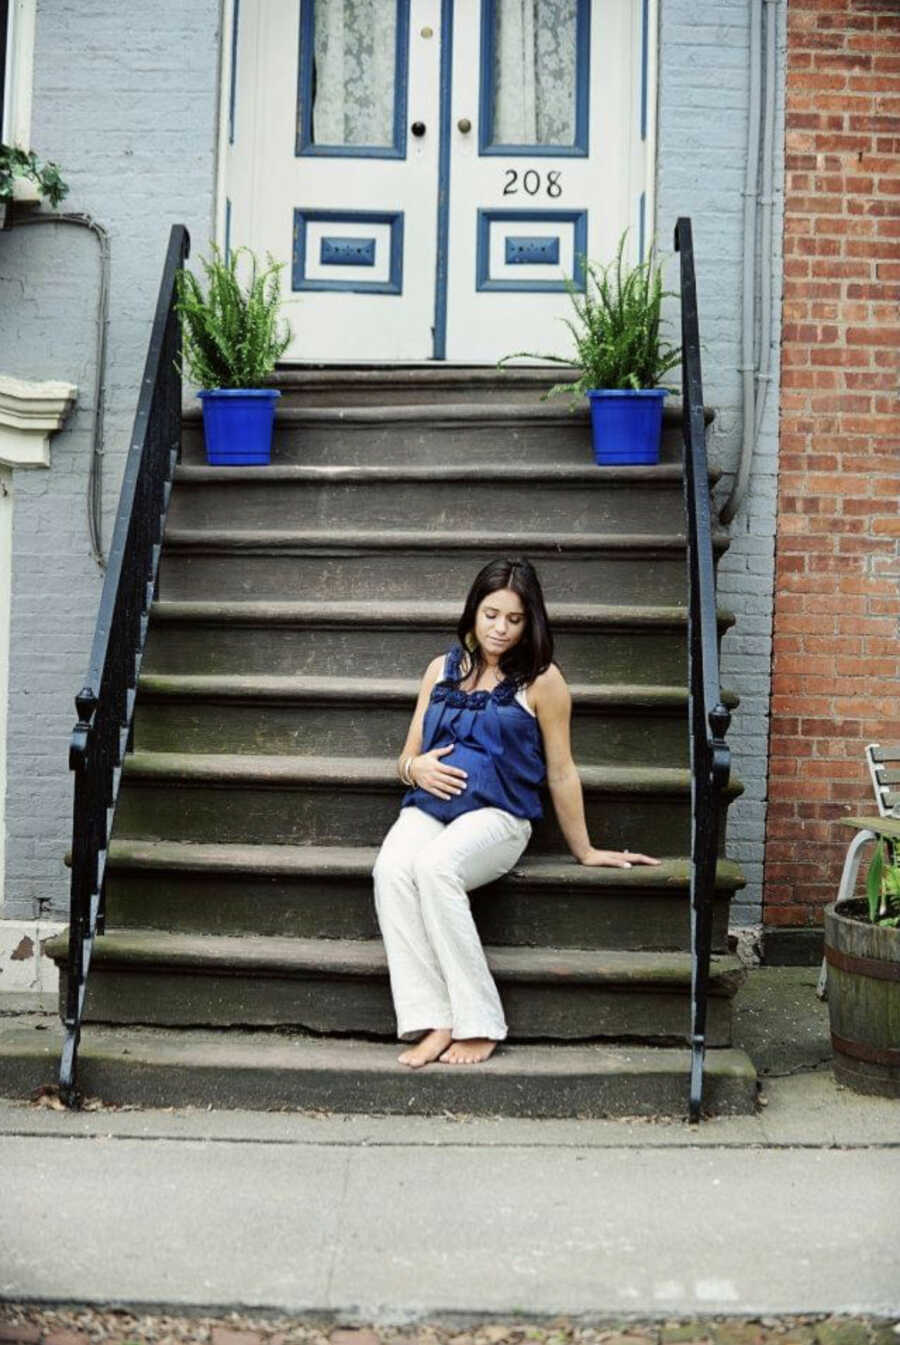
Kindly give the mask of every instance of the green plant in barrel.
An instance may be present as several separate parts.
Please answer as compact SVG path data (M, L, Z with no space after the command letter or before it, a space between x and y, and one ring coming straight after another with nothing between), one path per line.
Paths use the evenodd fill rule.
M900 927L900 843L881 833L867 871L866 888L870 923L896 928ZM871 822L872 830L876 829L877 823Z

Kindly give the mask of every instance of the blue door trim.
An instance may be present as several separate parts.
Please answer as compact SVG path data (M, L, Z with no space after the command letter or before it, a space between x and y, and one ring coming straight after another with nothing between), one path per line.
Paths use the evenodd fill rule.
M505 240L505 261L508 265L559 264L560 242L559 236L516 236L508 235Z
M402 212L371 212L340 210L295 208L293 230L292 291L336 291L398 295L402 293L404 216ZM388 224L390 228L390 262L388 279L383 281L306 279L307 227L309 221L319 221L358 224ZM332 259L328 265L348 265L348 259L337 263ZM368 261L353 263L369 266ZM320 260L326 262L323 255Z
M438 174L437 235L436 259L435 310L432 359L443 361L446 357L447 298L448 270L450 165L452 54L454 23L454 0L441 0L440 107L439 113L440 131Z
M564 277L557 280L511 280L490 278L490 225L496 221L519 222L551 222L561 224L570 223L573 227L573 270L572 283L576 291L584 292L586 280L587 210L525 210L477 209L476 291L565 292L568 286Z
M494 142L493 119L494 91L494 24L496 0L481 0L481 54L479 80L479 154L493 156L524 156L587 157L589 152L590 25L590 0L577 0L576 31L576 110L574 144L566 146L549 145L502 144Z
M375 266L376 238L350 237L339 236L331 237L323 236L320 241L320 263L324 265L355 266Z
M393 140L390 146L325 145L313 143L310 136L314 74L314 22L315 0L301 0L299 34L298 86L296 113L295 156L404 159L406 155L409 36L409 0L397 0L395 63Z

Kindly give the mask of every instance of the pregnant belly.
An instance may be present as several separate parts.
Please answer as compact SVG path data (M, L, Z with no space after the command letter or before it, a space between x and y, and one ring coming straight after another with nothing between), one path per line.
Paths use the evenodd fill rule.
M470 779L481 776L486 768L493 773L493 763L489 754L482 749L465 743L456 743L451 752L447 753L440 758L441 764L453 767L465 771Z
M487 751L471 744L457 743L452 751L441 758L442 763L466 772L465 790L452 801L451 808L454 813L484 806L509 807L507 794L493 758Z

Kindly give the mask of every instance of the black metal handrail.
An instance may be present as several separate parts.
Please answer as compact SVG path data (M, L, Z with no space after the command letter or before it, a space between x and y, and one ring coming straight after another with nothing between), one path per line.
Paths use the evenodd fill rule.
M150 606L154 598L161 545L181 436L180 318L175 308L177 270L189 256L190 236L182 224L171 229L130 446L128 451L86 681L76 698L78 718L70 743L69 764L75 776L65 1032L59 1075L60 1095L69 1106L75 1101L77 1056L91 954L95 937L104 932L107 847L118 796L123 760L130 743L137 684L147 631Z
M691 951L692 955L690 1121L699 1121L702 1107L708 989L712 936L712 922L723 791L729 782L730 751L724 740L731 718L722 702L719 678L717 619L696 286L690 218L680 217L675 227L675 247L680 255L683 391L684 491L688 541L688 633L689 713L691 756Z

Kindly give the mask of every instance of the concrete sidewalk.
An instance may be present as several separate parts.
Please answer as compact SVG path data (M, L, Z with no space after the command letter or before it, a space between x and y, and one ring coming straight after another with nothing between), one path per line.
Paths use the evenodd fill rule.
M66 1113L15 1102L1 1107L3 1215L0 1230L0 1299L313 1314L346 1323L397 1322L453 1317L564 1314L572 1320L705 1314L860 1313L888 1316L900 1313L900 1109L895 1102L861 1097L836 1087L831 1074L826 1012L815 998L813 969L755 971L741 997L738 1036L761 1070L764 1104L756 1116L712 1119L694 1129L679 1121L541 1121L476 1118L331 1116L302 1113L106 1110Z

